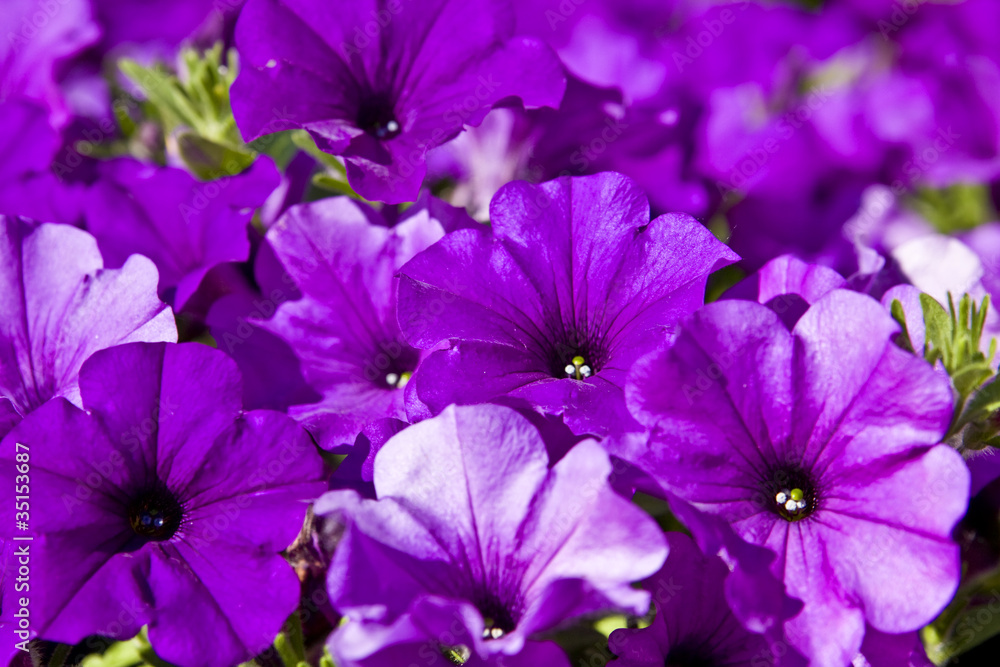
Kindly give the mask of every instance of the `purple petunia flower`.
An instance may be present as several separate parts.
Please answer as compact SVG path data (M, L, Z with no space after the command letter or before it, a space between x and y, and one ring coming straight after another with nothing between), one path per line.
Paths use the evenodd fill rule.
M724 595L724 583L730 571L719 557L703 555L691 539L680 533L668 533L669 556L662 569L643 584L652 594L656 613L651 625L642 630L620 629L611 634L608 646L618 658L614 664L619 667L661 667L665 665L684 665L740 667L761 667L775 664L775 653L784 653L780 649L773 651L763 636L747 631L732 613Z
M331 647L341 665L394 666L419 657L434 665L455 664L456 658L475 659L465 664L569 664L553 646L532 638L581 615L618 609L640 614L648 609L649 594L630 587L630 582L652 575L662 564L667 552L663 536L649 516L615 493L607 480L612 471L608 455L591 439L577 445L550 469L544 441L531 423L506 406L485 405L447 408L442 414L405 429L382 446L375 460L374 483L378 500L364 500L353 491L330 491L316 503L316 513L343 524L343 534L331 561L328 580L332 604L351 619L332 636Z
M95 354L81 369L80 384L85 412L61 399L51 401L24 420L3 440L0 463L5 484L14 489L15 461L29 463L31 505L32 567L41 575L31 581L31 619L39 637L72 644L93 633L127 640L148 624L150 642L162 659L188 667L232 664L248 660L269 644L299 600L297 575L278 553L294 540L306 511L306 503L321 492L322 463L306 433L287 416L272 411L241 411L239 374L231 359L205 345L141 344L118 346Z
M833 290L847 287L847 282L839 273L825 266L807 263L790 255L782 255L770 261L753 274L726 292L723 298L755 301L765 305L777 313L790 330L812 303Z
M723 301L708 305L691 318L671 348L652 354L633 368L627 390L629 405L640 422L652 429L651 445L634 461L667 488L700 509L727 519L747 541L767 546L779 555L771 570L783 578L789 594L804 601L804 609L785 626L789 641L820 667L842 667L857 656L866 623L885 633L911 632L933 619L955 592L959 577L958 549L950 532L967 507L969 475L958 453L938 443L947 429L954 409L948 379L890 341L899 328L875 299L836 289L814 303L790 332L772 310L754 302Z
M367 206L342 196L293 207L268 230L267 241L303 298L279 303L268 321L241 320L221 322L220 311L212 313L220 347L233 355L248 372L284 348L290 348L302 368L302 376L319 401L289 400L275 392L273 407L283 406L312 433L324 449L351 444L365 425L383 418L406 420L407 385L424 353L408 345L400 333L396 318L396 272L412 257L453 230L476 225L465 213L436 201L427 201L408 210L405 217L390 227L387 219ZM268 332L261 337L254 326Z
M250 250L246 227L255 211L278 185L279 177L273 163L262 157L247 171L238 175L225 175L217 181L199 182L184 170L143 164L135 160L124 158L100 164L101 179L91 188L85 208L86 228L95 236L109 265L118 266L131 254L140 253L155 261L160 275L160 295L178 311L183 310L211 268L223 262L247 260Z
M345 157L350 185L365 198L395 203L415 200L425 174L425 152L454 138L466 126L477 126L495 104L519 99L527 107L558 106L566 83L558 60L548 47L534 39L513 37L514 21L510 0L429 0L423 2L352 0L333 7L320 0L251 0L244 8L237 25L236 39L242 58L242 70L232 89L232 109L246 140L291 127L306 128L322 150Z
M134 57L134 47L141 45L152 55L157 55L169 60L178 45L188 37L213 14L221 14L225 11L238 10L242 0L220 0L216 2L206 2L202 0L153 0L149 2L136 3L125 0L92 0L95 16L102 29L101 50L108 51L123 45L131 47L129 54Z
M63 181L74 170L63 160L54 160L60 151L61 143L59 135L49 124L47 109L24 100L0 103L0 155L4 156L0 161L0 214L23 216L44 222L76 223L80 219L84 193L82 185Z
M80 405L78 374L83 363L95 351L122 343L138 341L177 341L177 333L172 311L156 297L157 272L151 261L141 256L130 256L120 270L105 270L96 243L88 233L66 225L44 224L37 226L23 219L0 216L0 433L13 420L11 409L23 416L57 395Z
M7 0L0 15L0 34L4 35L0 43L0 103L23 97L43 103L50 112L52 120L60 125L69 119L66 104L57 82L57 68L98 39L101 30L92 19L92 9L88 0L62 0L55 4L41 0Z
M449 338L453 347L430 354L415 379L419 397L435 412L450 403L484 402L504 395L524 399L545 413L562 414L573 432L602 434L634 425L625 408L622 392L626 371L635 359L658 346L671 327L702 304L707 274L738 259L704 227L685 214L668 214L650 221L647 199L633 182L620 174L607 173L578 178L562 178L537 186L522 182L507 184L491 204L492 229L471 229L452 233L402 267L399 294L399 321L405 337L416 347L428 349Z

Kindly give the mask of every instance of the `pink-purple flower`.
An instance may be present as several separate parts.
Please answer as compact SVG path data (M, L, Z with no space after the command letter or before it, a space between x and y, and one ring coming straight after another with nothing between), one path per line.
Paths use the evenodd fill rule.
M237 24L236 41L241 50L243 70L232 89L234 115L246 140L293 127L307 129L322 150L344 157L351 186L366 199L396 203L415 200L426 169L426 152L452 139L466 127L478 125L495 104L517 100L527 107L558 106L566 83L559 61L547 46L537 40L515 36L511 0L426 0L422 2L351 0L333 6L317 0L249 0Z
M177 332L172 310L156 297L157 271L152 262L138 254L126 258L119 269L106 269L94 238L84 231L66 225L38 224L20 218L0 216L0 432L19 415L23 416L59 395L80 406L78 375L82 366L95 351L127 342L176 342Z
M789 594L805 602L802 612L786 624L787 639L818 666L840 667L854 659L861 646L866 622L883 633L914 631L933 619L955 593L960 572L958 548L950 533L967 506L969 474L960 456L948 446L938 444L949 426L953 409L949 379L891 342L899 327L876 300L853 292L834 290L814 303L789 331L775 312L754 302L725 301L707 305L687 321L673 346L641 361L632 371L627 392L631 410L653 432L649 445L634 461L667 488L700 509L726 519L747 541L766 546L779 554L771 570L783 578Z
M322 463L307 434L289 417L272 411L242 411L240 380L235 364L222 353L198 344L134 343L100 351L85 363L79 378L83 410L59 397L44 404L7 435L0 449L0 479L13 490L18 464L29 461L31 512L26 528L17 534L32 536L31 622L33 630L46 639L73 644L93 634L128 640L146 625L156 654L173 663L205 667L245 662L269 645L299 601L299 581L280 554L298 534L308 504L321 490ZM13 502L3 509L4 525L14 527Z
M608 173L576 178L565 177L537 186L522 182L507 184L492 201L490 228L461 230L450 234L402 267L398 317L405 338L417 348L430 349L447 340L451 347L430 354L415 378L418 395L435 413L450 403L484 402L504 396L520 399L543 413L561 414L574 432L603 434L637 427L625 408L622 391L627 371L635 359L657 348L674 327L702 303L708 274L738 258L692 217L671 213L651 220L647 200L633 182L619 174Z
M316 503L316 513L344 527L327 576L332 605L351 619L332 636L330 646L341 665L391 666L419 659L443 666L456 656L481 661L468 664L568 664L552 646L536 637L582 615L619 610L642 615L648 608L649 594L629 585L658 571L667 553L663 535L648 516L614 491L608 481L613 469L607 455L595 441L582 441L551 467L541 435L529 421L505 406L450 407L438 416L407 428L382 446L375 459L374 484L378 500L361 499L355 491L330 491Z

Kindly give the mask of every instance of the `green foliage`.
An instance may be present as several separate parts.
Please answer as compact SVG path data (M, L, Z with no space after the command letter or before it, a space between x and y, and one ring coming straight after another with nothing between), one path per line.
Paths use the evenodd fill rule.
M1000 566L970 579L963 584L953 600L937 619L923 629L922 637L928 656L935 665L943 665L1000 633Z
M922 188L910 202L911 207L943 234L951 234L971 229L985 222L996 219L996 214L991 199L988 187L984 185L958 184L942 189Z
M951 378L957 397L955 416L945 439L957 444L961 451L982 449L988 446L1000 446L1000 421L997 417L1000 406L1000 382L996 382L991 366L996 350L996 340L991 340L987 354L981 351L983 329L990 302L988 295L979 306L967 295L963 295L956 309L952 295L948 295L948 311L928 294L921 294L920 298L925 326L926 343L922 351L929 364L941 363ZM901 303L894 301L891 307L892 316L903 326L903 331L896 343L913 350Z
M895 339L896 344L905 350L912 353L916 353L915 347L912 341L906 321L902 304L898 299L894 299L891 304L890 309L891 316L901 326L901 334Z
M729 265L718 270L710 274L706 286L706 291L705 302L710 303L717 300L729 289L746 277L746 271L735 265Z
M948 294L948 312L933 297L922 293L920 297L926 330L925 357L930 364L940 361L950 376L962 403L994 373L990 367L996 348L995 340L991 342L988 354L983 354L980 349L983 328L989 306L989 296L985 297L981 305L977 307L976 303L967 295L963 295L956 310L953 298Z
M142 90L148 100L148 111L160 121L165 135L175 141L177 152L194 174L203 180L210 180L239 173L251 165L258 154L242 141L231 110L229 92L238 70L236 52L231 50L223 57L222 45L218 44L203 54L194 49L186 49L181 53L182 73L174 74L161 65L145 66L128 59L122 59L118 65L121 71ZM119 114L119 120L125 132L133 121L124 114Z
M92 654L82 660L81 667L175 667L157 657L149 642L147 628L143 627L137 635L129 640L114 643L101 654ZM51 661L49 667L57 667Z

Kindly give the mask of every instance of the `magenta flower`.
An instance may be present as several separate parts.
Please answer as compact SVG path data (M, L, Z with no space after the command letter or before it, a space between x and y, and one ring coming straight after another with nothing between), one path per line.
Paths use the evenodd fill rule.
M183 310L211 268L221 263L247 260L250 250L246 227L256 210L279 184L279 178L273 163L267 158L260 159L244 173L209 182L200 182L184 170L144 164L131 159L124 158L102 163L100 167L101 178L90 190L85 208L86 228L96 237L108 264L117 267L132 253L141 253L155 262L160 274L159 290L162 297L178 311Z
M396 318L397 271L411 258L453 230L476 225L464 212L432 199L411 208L394 224L367 206L342 196L293 207L271 227L266 237L289 281L302 293L302 298L280 302L270 320L223 320L221 310L212 313L220 347L234 356L249 374L289 347L313 396L287 396L275 388L268 407L282 407L303 424L325 450L353 443L360 430L373 421L388 418L407 421L407 400L415 401L408 383L425 352L413 348L403 339Z
M85 232L67 225L46 224L36 225L23 219L0 216L0 435L16 420L12 412L23 416L57 395L81 406L77 377L84 362L97 350L127 342L176 342L177 332L172 311L156 297L157 272L151 261L138 255L126 258L121 269L105 269L94 238Z
M527 107L558 106L566 83L558 60L548 47L534 39L515 37L511 0L429 0L421 2L350 0L333 7L319 0L249 0L237 24L236 40L242 57L242 70L232 89L232 108L245 140L293 127L306 128L322 150L344 157L351 186L366 199L396 203L415 200L426 170L426 152L456 137L466 125L477 126L496 103L517 99Z
M100 38L100 29L93 19L91 3L86 0L62 0L56 4L40 0L7 0L0 15L0 76L0 103L5 103L22 97L42 103L49 111L53 120L61 125L68 119L67 105L57 81L59 67Z
M561 414L573 432L602 434L637 427L625 408L622 391L627 370L636 359L660 345L673 326L703 303L707 274L738 259L702 225L684 214L667 214L650 221L647 199L632 181L618 174L609 173L577 178L562 178L537 186L522 182L507 184L491 204L491 227L453 232L401 268L399 323L408 342L427 350L448 339L452 347L429 355L415 379L418 395L435 413L450 403L469 404L507 396L525 400L543 413Z
M610 636L609 647L618 658L615 667L661 667L665 665L676 665L706 667L761 667L775 664L775 653L785 654L783 650L773 652L764 636L750 632L743 627L731 611L723 590L729 570L719 557L703 555L691 539L680 533L667 533L667 539L670 551L667 561L659 572L644 583L644 588L651 592L656 611L652 624L647 628L639 630L618 629Z
M899 327L875 299L836 289L814 303L790 332L771 309L753 302L723 301L708 305L690 319L671 348L650 355L632 370L627 391L629 405L638 419L653 431L649 448L636 454L634 462L695 507L728 520L745 540L771 548L778 556L771 570L784 579L788 594L805 602L803 610L785 626L789 642L821 667L842 667L858 655L866 622L879 631L894 634L915 630L933 619L955 593L960 573L958 548L950 531L966 510L970 476L959 454L940 443L954 411L948 379L891 342Z
M649 594L632 588L630 583L653 574L662 564L667 552L663 536L649 516L615 493L608 481L612 465L599 444L589 440L577 445L551 468L543 439L531 423L507 407L489 406L453 407L394 436L379 451L375 460L374 483L378 500L364 500L354 491L330 491L316 503L316 513L343 524L343 535L332 557L328 578L332 605L351 619L332 636L330 645L340 665L391 666L422 658L435 665L445 665L456 656L480 660L469 664L567 664L554 647L533 638L583 614L618 610L639 614L648 610Z
M94 633L127 640L148 624L151 644L162 659L190 667L246 662L271 643L285 619L298 605L299 587L296 574L280 554L298 533L309 501L321 491L322 463L306 433L284 414L267 411L241 411L240 378L234 363L221 353L199 344L127 344L96 353L82 368L80 382L84 411L59 398L49 402L22 421L3 441L0 458L3 482L13 488L17 453L29 452L31 511L27 535L32 535L32 565L40 575L31 581L31 625L41 638L73 644ZM4 516L13 527L13 502Z
M21 100L0 104L0 155L5 156L0 161L0 215L14 215L23 216L42 222L76 223L80 220L85 193L83 184L69 182L73 169L63 161L55 158L66 154L60 150L62 142L58 132L50 125L47 110L41 106Z

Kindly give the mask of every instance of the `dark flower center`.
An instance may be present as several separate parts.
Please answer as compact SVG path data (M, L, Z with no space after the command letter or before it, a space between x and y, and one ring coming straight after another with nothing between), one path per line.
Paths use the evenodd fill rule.
M582 380L599 372L606 359L606 353L598 340L588 336L570 333L553 345L550 355L550 371L552 376L556 378L569 378L577 380Z
M694 647L683 644L670 650L664 661L664 667L717 667L717 661L711 656L706 654L701 647Z
M162 486L158 486L151 489L145 490L137 494L129 504L127 510L130 526L137 536L150 541L165 541L169 539L176 533L180 526L183 518L183 509L176 498L169 490Z
M408 383L419 362L419 353L414 349L393 341L379 346L382 350L369 360L364 370L365 377L381 389L401 389Z
M491 593L480 593L473 598L484 620L483 639L488 640L498 639L511 632L517 627L517 619L519 613L511 609L510 605L506 604L497 596ZM464 644L452 645L442 645L438 647L441 655L450 663L456 665L465 665L471 656L470 648Z
M818 497L817 488L810 474L798 466L783 466L772 469L762 484L766 504L773 513L790 522L805 519L812 515L818 506Z
M483 639L497 639L513 631L517 626L517 618L518 614L514 612L496 596L489 594L479 597L476 605L484 620Z
M402 128L395 115L395 111L388 95L382 94L377 94L368 97L362 103L359 108L356 120L357 127L379 140L387 140L398 136Z

